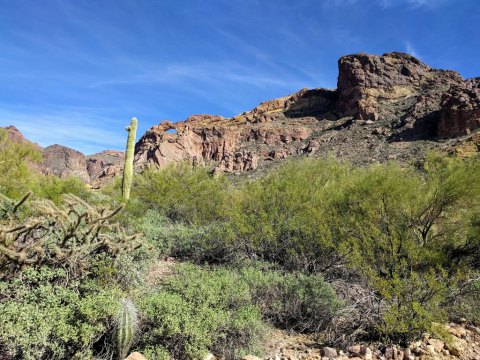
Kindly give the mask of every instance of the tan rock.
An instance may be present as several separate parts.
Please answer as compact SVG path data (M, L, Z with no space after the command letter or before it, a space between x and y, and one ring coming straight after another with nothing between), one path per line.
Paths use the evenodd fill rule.
M349 349L347 349L350 353L355 354L361 354L361 345L357 344L358 345L353 345L347 348Z
M336 358L338 355L337 350L333 348L329 347L324 347L322 350L322 355L327 358L332 359Z
M441 351L444 347L444 342L440 340L431 338L431 339L428 340L428 344L433 346L434 350L437 352L441 352Z
M146 360L146 359L141 353L137 352L134 352L130 354L125 360Z
M253 355L246 355L242 357L241 360L263 360L263 359Z

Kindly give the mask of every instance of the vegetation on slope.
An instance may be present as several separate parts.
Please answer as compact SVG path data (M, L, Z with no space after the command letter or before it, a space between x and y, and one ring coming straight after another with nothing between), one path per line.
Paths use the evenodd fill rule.
M210 351L231 360L247 353L262 353L262 338L270 326L304 332L321 332L325 341L371 339L407 342L435 329L432 324L460 316L479 324L480 258L480 161L475 158L464 160L433 153L420 167L393 164L357 167L331 159L310 159L288 162L258 179L232 183L226 176L211 177L205 169L180 165L159 171L150 170L134 177L130 201L124 209L117 208L121 201L120 181L99 192L91 192L75 179L59 179L33 174L28 164L39 159L35 149L11 143L0 133L0 182L1 186L0 215L0 350L13 359L120 358L120 354L137 349L151 358L197 359ZM152 281L152 275L165 257L174 257L177 263L171 275ZM362 299L353 300L348 295L349 289L361 289ZM19 202L29 190L31 194L20 206Z

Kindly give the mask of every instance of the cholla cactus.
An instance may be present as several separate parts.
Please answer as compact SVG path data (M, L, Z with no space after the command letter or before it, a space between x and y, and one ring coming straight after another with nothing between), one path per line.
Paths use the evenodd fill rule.
M126 358L133 344L134 339L136 330L138 327L138 322L137 311L133 302L127 299L122 299L120 308L116 322L116 333L117 347L118 359L122 360Z
M124 168L123 173L122 190L122 194L124 201L128 201L130 196L130 190L132 182L133 172L133 162L135 142L137 126L137 118L132 118L130 126L127 126L126 129L128 132L127 146L126 147Z
M53 202L46 200L31 202L31 208L34 214L19 223L12 218L7 221L0 222L0 268L14 270L27 266L37 266L45 264L61 266L76 272L82 272L89 269L91 262L91 254L106 253L113 257L122 252L130 251L142 245L137 239L137 235L128 235L121 226L111 221L112 217L122 210L123 204L112 211L105 208L98 209L88 204L76 196L70 194L65 196L65 205L61 207L56 206ZM17 208L26 200L25 196L14 208Z

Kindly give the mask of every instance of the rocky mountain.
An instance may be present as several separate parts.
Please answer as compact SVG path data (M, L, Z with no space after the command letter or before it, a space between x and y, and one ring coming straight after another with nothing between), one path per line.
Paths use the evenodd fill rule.
M457 73L453 71L434 69L408 54L393 52L380 56L361 53L342 57L338 62L338 89L304 89L292 95L264 102L252 110L231 118L212 115L194 115L181 122L164 121L148 130L136 145L135 163L138 170L150 165L163 166L170 162L188 161L193 164L213 163L216 171L233 172L249 171L265 165L272 161L302 154L315 155L330 154L360 163L379 162L391 159L407 160L417 158L431 148L439 148L452 151L471 142L475 144L468 149L479 149L479 136L473 133L480 125L480 78L465 80Z
M193 165L210 165L218 172L245 172L266 166L272 162L300 155L318 156L332 155L359 163L383 162L393 159L408 161L421 158L428 149L437 148L467 156L480 150L480 82L480 78L465 80L455 71L433 69L409 54L394 52L380 56L361 53L342 57L338 62L338 89L303 89L294 94L262 103L252 110L230 118L214 115L193 115L184 121L176 122L164 121L148 130L135 145L135 167L138 172L149 166L162 167L171 162L187 161ZM94 187L122 172L124 157L122 152L109 150L88 156L62 145L53 145L42 149L44 160L40 171L62 177L75 175ZM7 127L10 137L16 141L27 141L15 127Z
M80 152L65 146L56 144L43 148L35 144L42 153L42 162L39 164L32 164L32 167L45 174L54 175L63 178L74 176L78 177L86 183L91 185L96 186L114 177L122 171L124 160L124 153L119 151L111 150L107 150L91 155L86 156ZM9 126L5 128L11 140L17 142L27 142L32 143L14 126Z
M52 145L43 149L43 173L50 174L63 178L71 176L77 176L85 182L93 186L97 186L104 181L112 178L122 171L124 159L124 153L112 150L108 150L95 154L87 156L73 149L60 145Z

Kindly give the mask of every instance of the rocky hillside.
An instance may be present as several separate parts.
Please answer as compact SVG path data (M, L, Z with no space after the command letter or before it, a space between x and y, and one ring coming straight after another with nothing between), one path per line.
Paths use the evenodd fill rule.
M231 118L209 115L194 115L181 122L164 121L148 130L137 143L135 159L137 170L150 165L163 166L170 162L187 161L193 164L213 163L217 171L238 172L253 170L272 161L302 154L317 155L330 154L362 163L379 162L391 159L407 160L419 158L429 148L440 148L452 151L459 147L477 152L479 143L473 132L480 126L480 78L465 80L456 72L434 69L408 54L394 52L379 56L360 53L341 57L338 62L339 73L337 90L304 89L292 95L264 102L252 110Z
M252 110L230 118L213 115L193 115L181 122L164 121L148 130L135 145L135 165L137 172L150 165L162 167L171 162L187 161L193 165L212 165L217 172L244 172L263 167L272 162L303 154L312 156L332 155L360 163L382 162L394 159L402 161L417 160L429 149L438 148L467 156L478 152L480 148L480 110L480 78L465 80L456 72L434 69L408 54L393 52L380 56L361 53L342 57L338 62L338 89L303 89L292 95L264 102ZM62 145L53 145L43 149L44 161L40 169L45 173L63 177L74 175L95 186L119 174L123 168L124 154L114 150L88 156ZM15 127L8 127L11 137L17 141L27 141Z
M79 177L86 183L96 186L105 180L113 177L120 173L123 167L124 157L124 153L112 150L106 150L99 153L87 156L77 151L67 147L59 145L53 145L43 149L43 172L61 177L75 176Z
M125 153L113 150L106 150L96 154L86 156L80 152L65 146L56 144L43 148L37 145L42 154L42 164L32 164L33 167L43 173L57 176L61 178L65 178L71 176L76 176L83 180L84 182L93 186L97 186L104 181L112 178L122 171ZM13 126L9 126L5 128L11 140L17 142L29 142L17 128Z

